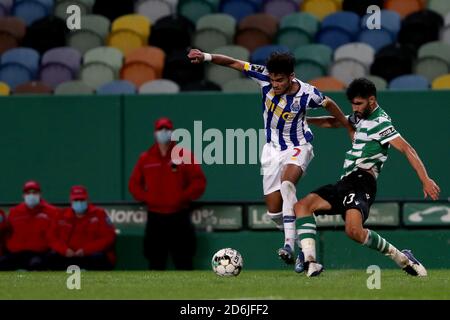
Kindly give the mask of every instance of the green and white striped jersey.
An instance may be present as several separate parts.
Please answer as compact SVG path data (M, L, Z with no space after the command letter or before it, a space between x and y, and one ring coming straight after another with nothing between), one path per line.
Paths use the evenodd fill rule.
M377 178L386 160L389 147L387 142L401 135L396 130L392 124L391 119L381 107L377 106L367 119L362 119L355 124L355 134L351 150L346 153L343 169L343 173L341 178L360 168L363 169L372 169Z

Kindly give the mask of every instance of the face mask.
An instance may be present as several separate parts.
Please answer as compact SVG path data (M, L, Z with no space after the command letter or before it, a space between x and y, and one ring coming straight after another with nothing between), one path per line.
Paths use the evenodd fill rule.
M163 129L162 130L156 131L156 139L158 143L163 144L167 144L169 141L170 143L172 131L171 130Z
M40 196L37 194L26 194L24 197L25 204L30 208L33 208L40 203Z
M80 214L84 214L88 206L87 201L73 201L72 204L72 209L76 212L74 213Z

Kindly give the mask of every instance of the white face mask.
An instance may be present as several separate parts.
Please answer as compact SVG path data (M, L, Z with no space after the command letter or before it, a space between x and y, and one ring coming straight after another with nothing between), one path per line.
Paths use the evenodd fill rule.
M166 144L170 142L171 141L171 137L172 131L167 129L162 129L157 131L156 130L155 137L157 142L161 144Z
M38 194L26 194L24 197L25 204L30 208L33 208L40 203L40 195Z

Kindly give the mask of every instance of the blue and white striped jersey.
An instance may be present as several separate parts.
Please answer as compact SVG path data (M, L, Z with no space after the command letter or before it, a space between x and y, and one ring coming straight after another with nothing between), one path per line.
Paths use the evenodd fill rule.
M321 107L325 97L315 87L296 78L293 80L299 82L300 88L296 94L290 95L286 94L279 96L274 95L268 72L265 66L246 63L244 74L254 80L261 86L262 92L262 106L264 125L267 143L272 142L283 151L292 146L298 146L313 141L313 135L305 119L307 110Z

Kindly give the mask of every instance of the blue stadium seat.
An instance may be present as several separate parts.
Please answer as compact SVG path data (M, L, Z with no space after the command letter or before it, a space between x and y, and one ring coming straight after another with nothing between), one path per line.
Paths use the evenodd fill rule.
M233 16L236 20L238 22L243 18L261 11L262 0L225 0L220 3L219 11Z
M392 37L391 33L386 30L382 29L378 30L371 30L367 29L362 31L361 32L358 37L358 42L361 42L366 43L372 47L377 52L382 48L393 43L395 41Z
M391 35L393 39L396 39L401 27L401 17L397 12L390 10L381 10L381 15L380 20L382 29L388 31ZM361 29L364 30L368 30L366 23L367 23L367 20L370 15L365 15L361 20Z
M395 78L390 81L389 85L389 89L398 90L426 90L430 88L430 84L429 82L425 77L418 75L408 74L410 75L403 75Z
M289 52L289 48L285 46L281 45L269 45L261 47L260 47L254 51L251 55L250 60L253 64L265 65L267 59L273 51L274 52Z
M21 0L15 2L12 12L13 15L24 20L28 27L34 22L49 15L54 4L51 4L49 8L49 2L34 0Z
M36 77L37 73L39 69L40 55L35 49L29 48L19 47L21 48L17 48L11 49L5 52L4 53L1 58L1 63L2 65L11 63L15 63L20 64L29 70L32 77Z
M353 41L356 37L360 29L360 20L359 16L355 13L351 12L337 12L326 17L321 24L321 28L316 37L317 42L328 46L333 49L333 50L342 45Z
M7 63L9 64L0 65L0 81L7 83L13 91L17 86L30 81L33 79L32 75L28 68L20 64L16 63Z
M136 88L134 84L129 81L123 80L117 80L105 84L96 89L96 93L100 95L104 95L125 94L135 94L136 92Z

